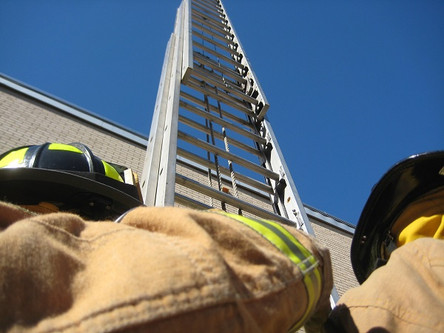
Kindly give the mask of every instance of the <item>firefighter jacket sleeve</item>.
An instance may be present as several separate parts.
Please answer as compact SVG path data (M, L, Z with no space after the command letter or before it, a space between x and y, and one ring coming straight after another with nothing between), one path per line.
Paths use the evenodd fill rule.
M326 332L444 332L444 323L443 319L444 307L444 240L429 238L420 238L399 248L393 252L387 264L375 270L362 285L346 292L341 298L331 314L326 327Z
M153 208L141 207L131 211L119 223L107 222L88 222L73 214L61 213L32 216L18 207L0 202L0 331L19 332L251 332L285 332L300 325L310 317L325 314L332 285L331 268L329 253L306 234L269 221L253 220L210 211L206 212L177 208Z

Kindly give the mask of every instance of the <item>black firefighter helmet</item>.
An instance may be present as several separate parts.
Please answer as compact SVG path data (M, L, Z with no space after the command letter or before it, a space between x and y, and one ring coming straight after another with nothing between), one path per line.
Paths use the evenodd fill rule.
M351 247L351 258L353 269L359 283L363 283L375 269L385 264L393 250L400 245L396 243L401 230L425 214L425 210L428 210L427 214L444 214L444 163L444 150L412 156L398 163L389 170L374 187L362 212L356 228ZM418 203L430 202L433 196L433 207L418 206ZM410 212L407 217L406 211Z
M13 149L0 155L0 200L7 201L35 211L40 210L31 208L40 204L52 206L61 211L72 211L90 220L112 219L132 208L142 204L139 197L139 192L136 186L124 182L121 173L125 168L106 162L94 155L88 147L79 143L64 144L56 143L46 143L41 145L25 146Z

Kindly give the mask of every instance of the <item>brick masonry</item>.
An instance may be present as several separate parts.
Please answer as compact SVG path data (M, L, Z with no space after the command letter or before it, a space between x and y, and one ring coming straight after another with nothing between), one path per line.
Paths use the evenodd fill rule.
M0 146L0 153L19 146L39 144L47 142L69 143L74 142L80 142L86 145L98 156L107 161L131 167L139 174L141 174L146 148L101 128L81 121L75 117L22 94L11 90L4 86L0 86L0 131L1 135Z
M310 218L310 221L315 233L315 235L318 241L329 249L333 267L333 275L337 291L340 297L344 292L351 288L358 286L358 283L355 277L351 266L350 255L350 251L352 236L350 233L342 231L316 219Z

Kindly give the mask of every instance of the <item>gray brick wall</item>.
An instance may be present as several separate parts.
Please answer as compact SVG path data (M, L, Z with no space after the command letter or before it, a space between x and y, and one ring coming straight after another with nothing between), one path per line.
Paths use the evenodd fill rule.
M39 144L47 142L56 142L60 143L81 142L85 144L98 156L105 160L130 167L140 175L142 171L145 152L145 147L128 140L91 124L87 123L47 105L0 85L0 153L15 147L26 145Z
M338 229L316 219L310 218L310 221L318 241L329 249L330 251L333 268L333 276L335 285L339 296L342 296L344 292L351 288L355 287L359 285L355 277L351 266L350 255L350 251L352 236L352 234Z

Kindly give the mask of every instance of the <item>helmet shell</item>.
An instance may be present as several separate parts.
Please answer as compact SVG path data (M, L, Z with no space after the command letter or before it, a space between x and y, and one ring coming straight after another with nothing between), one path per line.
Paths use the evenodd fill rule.
M385 242L390 235L391 228L396 220L407 206L428 193L444 186L444 151L437 151L412 156L398 163L389 170L374 187L365 205L358 222L352 242L351 251L351 260L353 269L358 281L362 284L373 271L387 260L384 254Z
M0 199L18 204L27 205L37 204L42 201L57 202L66 210L75 210L85 217L96 220L110 218L119 215L129 209L142 204L135 186L124 183L122 178L114 166L102 160L93 154L89 148L79 143L66 144L46 143L42 145L26 146L17 148L0 155Z

